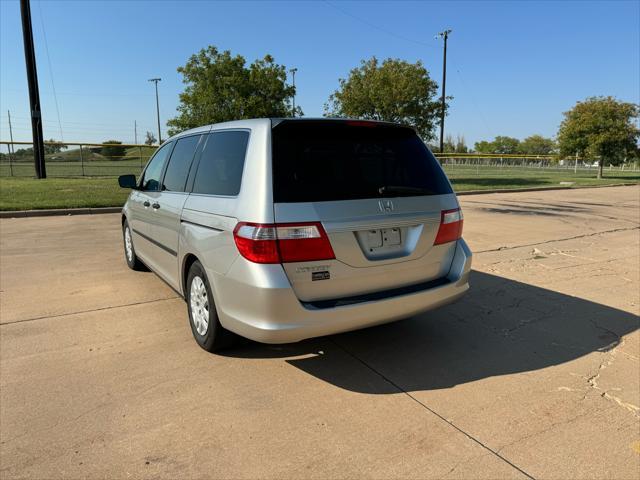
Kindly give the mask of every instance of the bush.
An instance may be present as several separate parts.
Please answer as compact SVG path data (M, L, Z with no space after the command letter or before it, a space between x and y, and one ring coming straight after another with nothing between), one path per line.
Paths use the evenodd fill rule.
M122 146L122 142L115 140L108 140L102 143L106 145L100 148L100 153L109 160L113 160L116 161L121 159L125 156L126 152L126 147Z

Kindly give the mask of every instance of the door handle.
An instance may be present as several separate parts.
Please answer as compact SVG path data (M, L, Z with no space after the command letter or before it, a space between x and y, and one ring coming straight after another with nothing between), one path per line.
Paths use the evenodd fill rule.
M144 201L143 205L145 206L143 207L148 207L150 206L150 202L148 201Z
M153 209L158 209L160 208L160 204L158 203L154 203L152 206Z

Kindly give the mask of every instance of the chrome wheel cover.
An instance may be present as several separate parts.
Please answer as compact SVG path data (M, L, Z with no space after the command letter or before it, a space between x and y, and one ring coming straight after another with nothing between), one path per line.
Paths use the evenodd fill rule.
M208 330L209 322L209 307L207 291L204 282L199 276L195 276L192 280L190 290L190 303L191 315L194 326L199 335L204 336Z
M125 250L126 256L129 262L133 262L133 247L131 235L128 225L125 229L125 235L124 233L125 241Z

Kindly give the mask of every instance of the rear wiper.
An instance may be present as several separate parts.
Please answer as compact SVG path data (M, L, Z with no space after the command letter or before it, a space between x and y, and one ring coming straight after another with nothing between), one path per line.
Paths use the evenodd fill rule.
M436 193L433 191L425 188L408 186L403 186L390 185L386 186L383 186L378 189L378 191L381 196L404 195L433 195Z

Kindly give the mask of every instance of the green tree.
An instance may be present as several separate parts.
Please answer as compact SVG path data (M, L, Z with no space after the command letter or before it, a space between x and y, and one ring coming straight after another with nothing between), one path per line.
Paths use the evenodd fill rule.
M557 135L561 156L579 154L586 157L599 158L598 178L602 178L603 167L605 162L616 164L623 162L625 158L636 155L638 150L638 139L640 135L640 131L633 121L639 117L639 105L620 101L609 95L608 97L590 97L583 101L578 103L570 110L564 113L564 119L561 124Z
M109 160L117 161L124 157L126 153L126 147L122 146L122 142L115 140L108 140L103 142L104 147L103 145L100 149L100 153Z
M286 66L275 63L273 56L267 55L262 59L257 60L247 67L245 58L239 55L233 56L230 51L219 52L216 47L210 46L191 56L184 66L177 69L182 75L186 87L179 97L178 116L168 121L170 136L187 129L208 124L241 119L267 117L289 117L293 115L291 99L295 93L295 87L286 84ZM302 114L301 108L295 108L298 116Z
M447 134L444 139L443 146L444 153L455 153L456 149L456 145L454 140L452 136L449 134Z
M158 141L157 140L153 133L147 130L144 143L147 145L152 145L156 143Z
M447 134L443 143L444 151L446 153L467 153L468 151L464 137L465 136L457 135L455 140L451 134ZM434 147L437 151L440 147Z
M481 141L474 144L474 148L477 153L493 153L493 143L485 140Z
M378 120L405 124L413 126L426 142L435 139L434 130L439 123L441 108L440 102L437 96L438 86L421 62L411 63L397 59L386 59L381 64L375 56L370 59L362 61L360 66L351 70L347 79L339 79L339 89L334 92L325 106L325 116L331 116Z
M521 142L519 148L520 153L532 155L549 155L555 152L556 148L556 145L553 139L547 138L537 134L528 137Z
M504 136L497 136L492 143L494 151L491 153L506 154L514 154L518 153L520 142L518 139L512 137Z
M468 147L467 147L465 139L463 135L458 135L456 139L455 150L456 153L467 153L468 151Z
M518 153L520 142L518 139L506 136L496 136L492 142L483 141L475 143L475 150L480 153L510 154L514 154Z
M67 145L53 139L50 139L45 141L47 144L44 145L44 148L45 154L54 154L59 153L64 149L68 149Z

